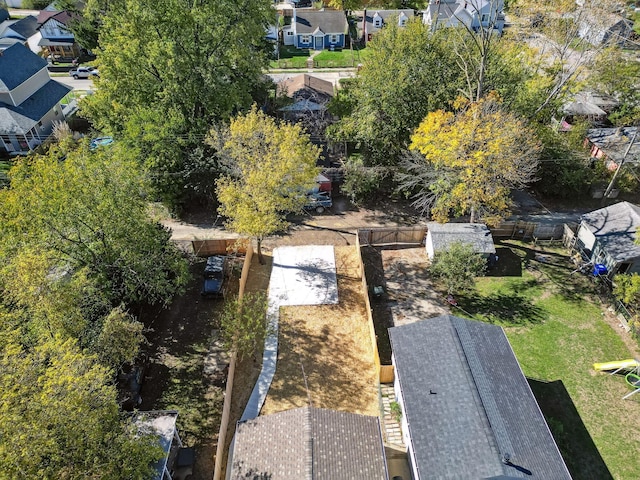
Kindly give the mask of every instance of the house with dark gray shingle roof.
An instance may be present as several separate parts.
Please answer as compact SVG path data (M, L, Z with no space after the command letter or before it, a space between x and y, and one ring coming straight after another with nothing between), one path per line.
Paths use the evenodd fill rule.
M265 416L261 416L237 424L235 436L229 454L226 480L238 480L250 478L254 480L388 480L385 455L380 426L378 418L350 413L311 407L303 407Z
M378 10L372 9L370 10L365 10L362 15L361 32L364 39L365 43L369 41L390 22L394 22L400 27L406 26L407 22L415 16L415 13L413 9L392 10Z
M19 42L28 45L32 52L39 53L41 49L38 45L41 38L40 32L38 30L38 23L36 17L30 15L18 20L6 20L0 24L0 41L4 40L2 44L9 47L11 41Z
M491 233L486 225L474 223L447 223L427 222L427 234L425 244L426 252L430 260L434 258L438 251L446 250L454 243L465 243L471 245L474 251L480 255L487 257L495 253L496 251Z
M423 13L423 23L430 26L437 27L457 27L461 26L476 31L483 29L490 29L496 33L501 34L504 28L505 18L503 10L505 3L501 0L430 0L426 10Z
M619 203L584 214L581 219L576 236L577 240L576 246L594 263L606 265L609 275L619 273L640 273L640 245L636 244L637 231L640 227L640 207L628 202L619 202Z
M396 377L394 387L397 400L402 410L401 426L414 479L468 479L517 478L567 480L571 477L521 368L501 327L445 315L389 329Z
M340 49L346 47L348 28L348 24L345 11L331 10L300 9L294 8L292 16L291 24L283 28L284 45L292 45L300 49L311 49L315 50L332 49Z
M48 138L52 132L53 121L65 121L60 102L71 89L51 79L47 67L47 62L19 42L0 52L0 149L10 153L27 153Z

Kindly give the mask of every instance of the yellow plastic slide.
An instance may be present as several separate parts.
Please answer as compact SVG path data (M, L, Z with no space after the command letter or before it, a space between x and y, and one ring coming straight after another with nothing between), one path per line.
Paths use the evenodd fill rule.
M604 363L594 363L593 366L595 370L600 371L611 371L621 369L632 369L637 368L639 364L637 360L633 359L626 359L626 360L606 362Z

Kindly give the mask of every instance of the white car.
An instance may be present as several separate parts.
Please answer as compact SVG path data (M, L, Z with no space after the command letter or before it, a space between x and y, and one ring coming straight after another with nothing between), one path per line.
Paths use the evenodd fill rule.
M92 76L99 77L99 72L97 68L91 67L78 67L69 71L69 75L76 79L86 79L92 77Z

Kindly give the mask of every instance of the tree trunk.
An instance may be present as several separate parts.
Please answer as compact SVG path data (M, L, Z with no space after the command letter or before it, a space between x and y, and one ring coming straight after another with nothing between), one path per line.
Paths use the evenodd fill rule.
M472 205L470 212L470 223L475 223L476 210L474 205L473 207Z
M262 265L266 264L265 263L261 248L262 240L261 236L260 238L259 236L257 239L257 250L259 263Z

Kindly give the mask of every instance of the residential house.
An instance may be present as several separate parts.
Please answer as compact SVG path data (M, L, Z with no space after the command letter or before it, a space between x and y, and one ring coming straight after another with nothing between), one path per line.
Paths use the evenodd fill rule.
M575 120L580 119L585 119L596 125L602 122L606 121L608 114L612 112L620 103L612 96L595 92L585 91L575 95L572 100L564 105L562 109L563 117L561 126L563 130L570 130Z
M303 407L269 415L261 416L237 424L235 436L230 449L227 470L227 480L253 479L258 480L301 480L387 480L387 468L379 418L312 407Z
M433 260L437 252L448 249L451 244L458 242L470 244L475 252L487 258L496 253L495 247L491 233L486 225L477 223L447 223L427 222L427 234L425 244L426 252L428 257Z
M637 232L640 227L640 207L627 202L620 202L613 205L593 211L582 216L576 235L576 247L594 264L601 264L605 266L609 275L614 275L618 273L640 273L640 245L636 244Z
M637 164L640 163L640 135L638 135L638 127L620 127L618 128L597 128L587 130L585 142L585 146L590 148L590 154L592 158L601 159L605 162L606 167L611 170L615 170L620 165L623 160L627 163Z
M364 39L365 43L369 41L386 25L390 22L396 22L399 27L404 27L410 19L414 17L415 13L413 9L404 9L402 10L364 10L362 18L362 25L361 34Z
M567 480L571 477L540 409L502 328L495 325L445 315L389 329L395 373L394 391L402 412L401 426L413 479L498 479L517 478Z
M633 22L630 20L604 10L593 10L587 15L582 15L581 18L578 33L579 37L584 39L593 45L597 46L607 44L624 45L627 41L633 30Z
M39 43L40 47L47 49L48 53L57 60L69 61L81 56L82 52L82 48L75 40L74 34L69 29L69 25L74 19L74 15L67 11L43 10L38 16L39 29L42 37Z
M17 20L6 20L0 24L0 49L4 49L15 43L21 43L28 46L31 51L37 54L41 51L41 47L38 45L41 39L41 35L38 29L37 17L30 15Z
M12 153L27 153L48 138L52 132L54 120L65 121L60 102L71 88L51 79L47 67L47 61L32 52L22 44L14 44L0 53L0 150Z
M323 10L301 9L294 8L291 23L283 28L283 41L284 45L292 45L300 49L311 49L315 50L332 49L339 49L344 48L347 44L348 22L344 11L330 10Z
M7 9L1 8L0 9L0 23L10 19L10 15Z
M475 31L482 29L490 29L501 35L503 30L505 21L503 0L430 0L429 4L423 14L423 23L431 26L435 28L440 26L449 27L453 27L464 26Z

